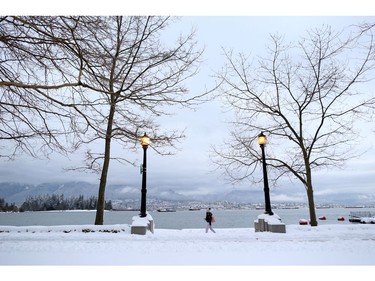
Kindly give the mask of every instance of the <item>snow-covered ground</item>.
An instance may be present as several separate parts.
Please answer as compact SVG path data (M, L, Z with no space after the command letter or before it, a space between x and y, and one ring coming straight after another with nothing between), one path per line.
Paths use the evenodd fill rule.
M303 265L308 266L313 265L324 266L359 265L355 269L355 275L365 272L374 276L375 254L375 224L352 224L348 225L326 225L315 227L295 225L287 225L287 233L255 232L253 228L224 229L217 228L215 233L210 232L206 234L204 229L185 229L179 230L155 229L154 235L149 232L145 235L130 235L130 225L118 225L96 226L91 225L69 226L32 226L28 227L0 226L0 265L124 265L131 266L138 265L147 266L151 265L168 266L182 265L199 266L203 265L250 266L269 265L274 266L285 265L292 266ZM365 267L361 265L371 265ZM311 273L306 272L307 276Z

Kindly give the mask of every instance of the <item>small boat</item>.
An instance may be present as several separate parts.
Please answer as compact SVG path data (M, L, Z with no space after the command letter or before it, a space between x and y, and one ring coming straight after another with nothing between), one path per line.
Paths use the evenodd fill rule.
M199 211L202 209L198 208L189 208L189 211Z
M327 219L326 216L323 216L319 217L319 220L326 220Z
M362 217L360 223L363 224L375 224L375 217Z
M308 225L308 221L304 219L300 219L299 221L299 225Z
M337 220L340 221L345 221L345 218L343 217L338 217Z
M159 209L156 211L161 212L176 212L176 209L170 208L162 208L164 209Z
M356 223L362 223L362 219L365 218L371 217L375 217L375 213L366 211L360 211L356 212L352 211L349 215L349 222Z
M139 209L135 208L113 208L112 211L139 211Z
M359 217L360 218L356 217L350 217L349 220L349 222L356 223L360 223L361 222L361 218Z

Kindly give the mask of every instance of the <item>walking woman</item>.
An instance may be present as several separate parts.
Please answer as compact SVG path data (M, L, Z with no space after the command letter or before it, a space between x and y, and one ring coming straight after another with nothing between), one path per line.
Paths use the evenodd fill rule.
M212 223L216 222L215 221L215 220L211 211L211 208L208 208L207 212L206 210L206 215L205 219L207 223L206 228L206 232L207 234L209 229L214 233L216 233L212 227Z

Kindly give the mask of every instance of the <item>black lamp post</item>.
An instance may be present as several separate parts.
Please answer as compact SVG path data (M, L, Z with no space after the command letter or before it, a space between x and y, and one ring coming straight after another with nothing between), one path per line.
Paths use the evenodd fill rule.
M267 139L265 135L264 135L262 131L258 136L258 142L261 148L262 152L263 172L264 184L265 204L265 213L271 215L273 215L273 213L271 209L270 197L269 192L268 179L266 165L265 153L265 149L264 148L267 141Z
M140 217L145 217L147 216L146 211L146 196L147 192L146 185L146 168L147 160L146 153L148 146L150 143L150 139L145 133L143 137L139 140L141 140L141 144L143 148L144 153L143 154L142 174L142 181L141 198L141 202Z

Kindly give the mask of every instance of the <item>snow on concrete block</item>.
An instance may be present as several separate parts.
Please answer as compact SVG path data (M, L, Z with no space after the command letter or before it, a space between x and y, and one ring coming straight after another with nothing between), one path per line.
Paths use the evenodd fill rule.
M147 227L149 223L148 219L144 218L137 217L133 217L132 226L140 226Z
M148 225L148 220L144 218L137 217L133 217L133 221L131 227L131 234L145 235L147 231Z
M259 232L267 231L279 233L286 233L286 229L285 224L281 221L280 217L276 214L271 215L267 214L262 214L258 216L258 218L254 223L255 232Z
M147 216L145 217L134 216L132 219L131 232L131 234L138 234L142 235L146 234L147 230L148 230L153 233L154 233L154 222L152 216L147 213Z
M281 223L281 218L276 214L271 215L267 214L260 214L262 215L258 215L258 219L263 219L268 223Z

